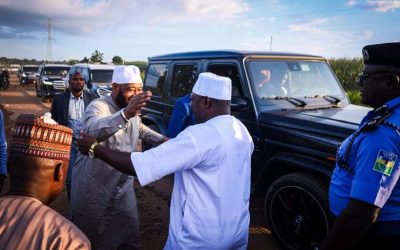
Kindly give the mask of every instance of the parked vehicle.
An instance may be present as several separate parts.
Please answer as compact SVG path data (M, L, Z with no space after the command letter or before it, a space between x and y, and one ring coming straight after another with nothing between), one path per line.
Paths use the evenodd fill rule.
M10 73L15 74L17 74L21 68L22 67L18 64L10 64Z
M20 84L21 85L26 85L31 84L35 82L36 77L35 73L37 73L39 66L37 65L23 65L19 72L18 71L18 76Z
M241 51L207 51L201 52L179 53L150 57L143 89L152 91L152 98L143 109L142 119L145 124L164 134L176 100L190 92L199 74L206 71L229 77L232 81L231 113L245 124L253 139L255 147L252 159L251 192L253 196L263 196L265 200L264 210L267 224L279 241L288 249L310 249L327 236L331 226L331 217L328 206L328 186L335 162L336 147L356 129L362 118L370 109L364 107L352 105L325 58L318 56L300 54ZM277 86L273 88L267 84Z
M42 97L44 99L53 97L55 93L61 93L66 91L65 78L71 66L67 65L59 64L44 64L39 66L38 73L37 73L35 82L36 94L38 97Z
M65 80L66 85L68 86L69 76L70 75L76 72L81 72L83 77L85 78L86 87L99 95L99 96L108 95L111 93L112 78L113 72L115 65L99 64L93 64L79 63L81 64L76 64L72 66Z

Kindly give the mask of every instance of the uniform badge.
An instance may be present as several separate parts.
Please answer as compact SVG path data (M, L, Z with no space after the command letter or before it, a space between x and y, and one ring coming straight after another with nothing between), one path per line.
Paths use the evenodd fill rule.
M377 157L374 165L373 170L384 174L385 175L390 176L395 165L398 157L397 155L391 152L383 151L385 150L380 150Z

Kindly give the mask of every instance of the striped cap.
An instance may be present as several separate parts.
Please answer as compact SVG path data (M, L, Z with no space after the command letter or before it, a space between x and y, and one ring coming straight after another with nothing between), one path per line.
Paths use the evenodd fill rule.
M40 116L28 114L21 114L17 119L14 131L12 145L10 150L11 154L16 154L61 160L69 160L70 156L70 148L72 140L72 129L56 124L46 123L43 116Z

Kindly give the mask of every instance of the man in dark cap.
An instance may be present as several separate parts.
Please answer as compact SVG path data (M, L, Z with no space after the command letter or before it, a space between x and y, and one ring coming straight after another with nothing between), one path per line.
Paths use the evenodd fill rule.
M53 120L47 117L42 117L31 115L20 115L17 119L10 151L9 165L10 173L10 188L8 193L0 199L0 249L90 249L90 242L82 232L73 224L57 212L46 206L58 196L63 189L68 167L68 163L72 138L72 129L59 125Z
M400 43L388 43L367 46L363 47L364 67L357 84L361 87L362 102L374 108L362 121L357 131L347 138L338 149L336 165L331 181L329 197L330 203L330 209L336 217L335 223L329 235L320 245L319 249L400 249L400 184L399 180L400 170Z

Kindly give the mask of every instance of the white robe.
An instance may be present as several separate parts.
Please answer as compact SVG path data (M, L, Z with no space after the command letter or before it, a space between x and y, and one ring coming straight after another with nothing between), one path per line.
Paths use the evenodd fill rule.
M88 237L94 249L106 249L115 248L122 245L128 245L134 248L140 247L140 239L139 220L133 184L134 177L122 173L97 158L93 159L87 156L79 155L74 167L72 175L70 210L71 219ZM143 124L138 116L131 118L127 123L121 115L120 109L113 101L110 95L104 98L94 100L86 109L84 117L85 131L91 135L96 136L101 145L124 152L134 152L139 138L157 143L161 142L163 136L153 131Z
M144 185L159 179L168 174L175 173L174 183L170 213L170 222L168 239L164 249L216 249L220 250L227 249L246 249L248 240L250 184L251 157L254 147L250 134L241 122L229 114L215 117L204 123L191 126L186 129L175 138L157 147L143 153L132 153L131 157L139 182Z

